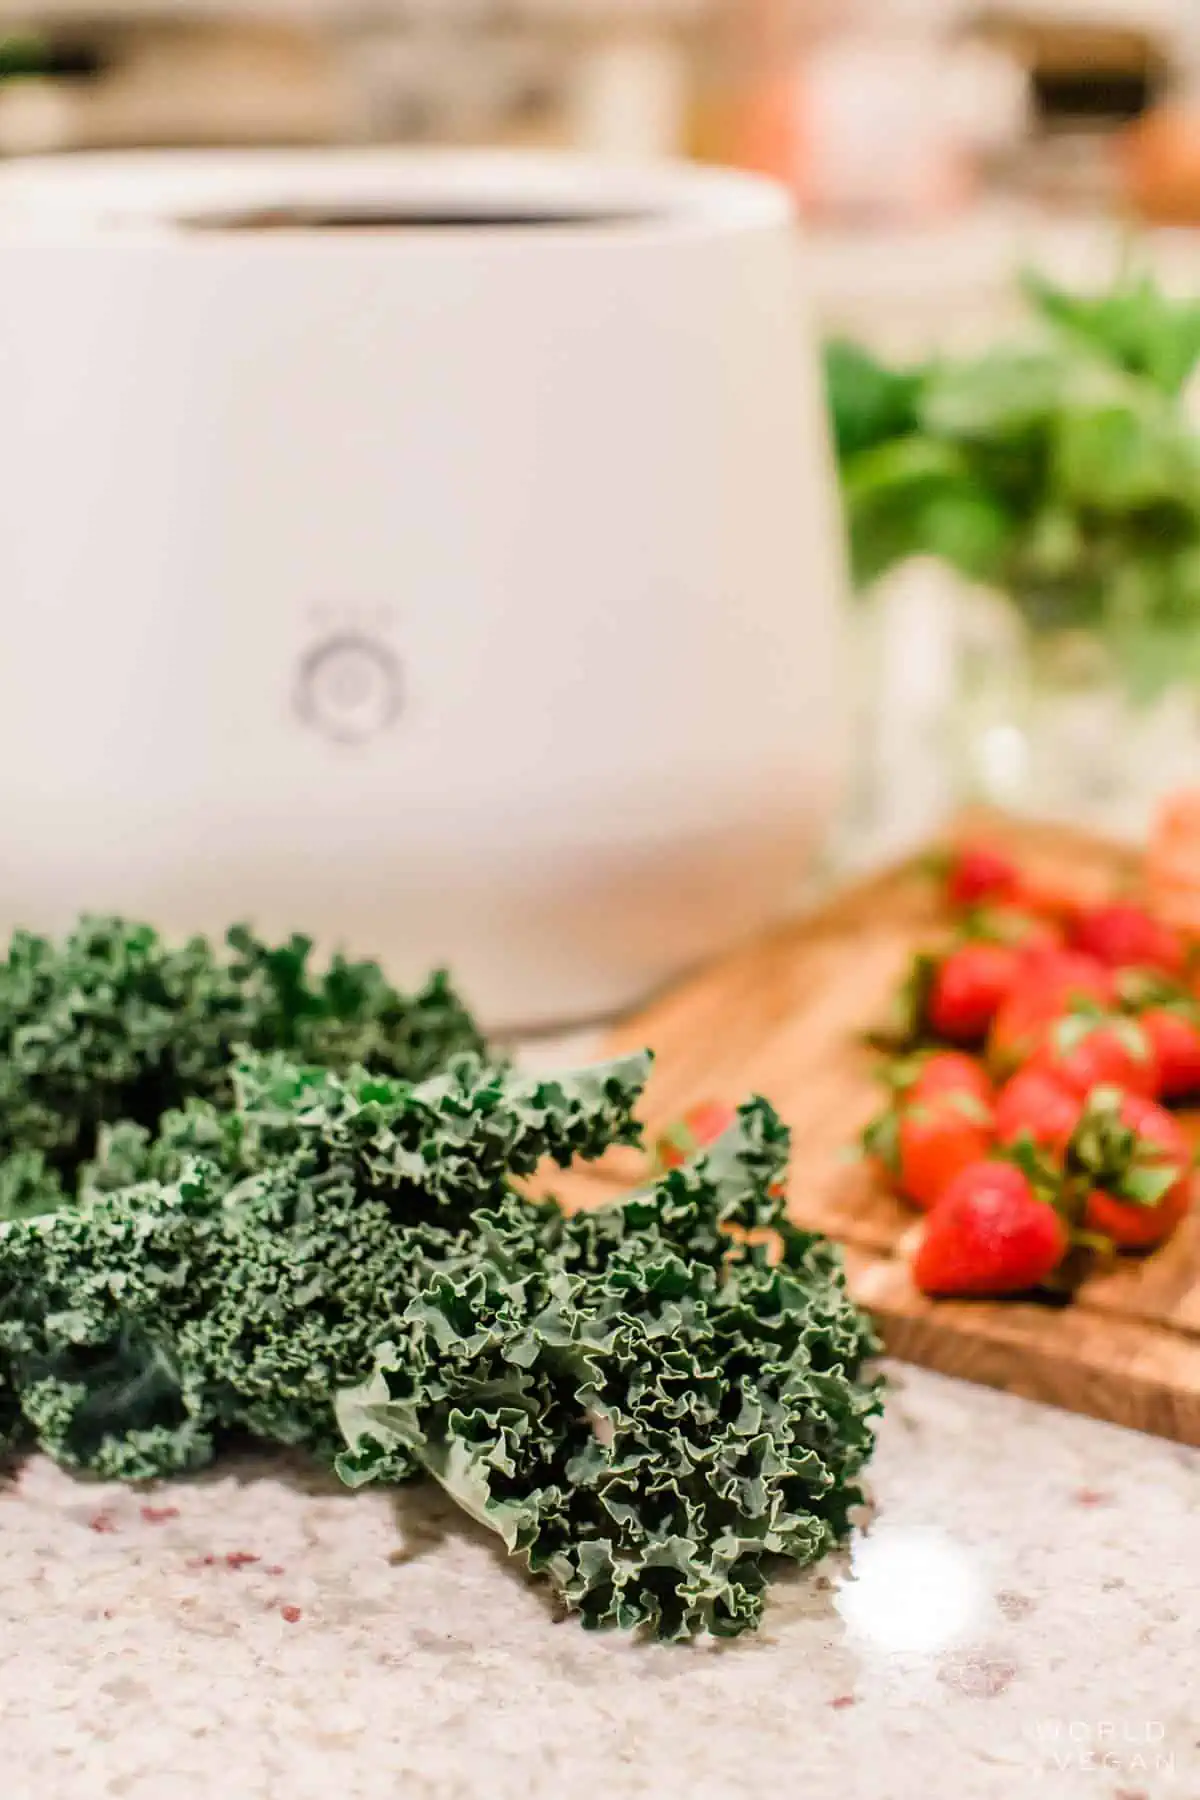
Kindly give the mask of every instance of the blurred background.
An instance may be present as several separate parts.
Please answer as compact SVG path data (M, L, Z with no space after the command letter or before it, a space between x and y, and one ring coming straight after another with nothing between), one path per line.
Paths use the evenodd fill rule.
M1054 221L1076 221L1130 206L1155 219L1200 215L1200 199L1180 165L1180 132L1160 131L1153 151L1130 152L1138 123L1187 101L1200 57L1200 29L1191 0L152 0L29 0L7 8L0 32L0 154L11 155L136 146L372 143L570 146L620 155L681 155L766 170L788 183L814 221L831 304L841 281L848 301L879 233L908 227L953 232L963 253L944 271L921 257L931 296L945 290L943 274L983 276L993 232L1015 206ZM914 268L904 292L917 299Z
M370 143L567 146L625 156L680 155L768 171L788 183L812 221L820 291L830 310L861 308L875 282L916 311L939 300L947 310L997 272L1015 213L1057 230L1130 208L1151 220L1200 218L1182 113L1200 73L1200 11L1187 0L367 0L28 0L6 8L0 31L0 155L121 147ZM918 229L944 237L944 262L924 243L918 266L895 233Z
M676 157L767 172L789 187L805 224L804 263L829 370L856 587L872 601L855 612L859 771L842 854L851 859L918 837L949 804L968 796L1049 808L1140 831L1156 794L1200 771L1200 485L1191 402L1200 254L1200 0L23 0L0 24L0 160L130 147L385 144L572 148L629 159ZM1126 385L1080 412L1077 358L1087 336ZM1060 290L1111 296L1103 316L1064 321ZM1054 370L1037 378L1013 343L1044 344L1059 329ZM933 363L967 388L929 397L921 384ZM1032 269L1054 290L1034 302L1019 277ZM1011 413L1016 375L1026 410ZM966 441L987 453L967 466Z

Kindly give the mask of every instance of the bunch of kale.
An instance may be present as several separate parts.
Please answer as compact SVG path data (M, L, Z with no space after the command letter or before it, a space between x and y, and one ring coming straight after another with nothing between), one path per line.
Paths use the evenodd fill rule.
M587 1627L648 1625L663 1638L738 1634L758 1624L773 1557L807 1565L845 1536L860 1493L855 1481L870 1452L879 1391L865 1369L875 1347L869 1329L847 1296L839 1256L826 1240L788 1224L779 1195L789 1136L761 1099L742 1108L737 1126L706 1157L618 1204L567 1218L552 1209L539 1218L511 1196L477 1218L474 1252L433 1269L366 1383L339 1396L338 1415L351 1448L338 1467L350 1483L393 1474L398 1456L413 1460L552 1584Z
M91 965L74 1013L86 1022L76 1086L68 1078L65 983L43 1038L23 1039L12 1089L46 1128L44 1169L80 1177L75 1202L0 1222L0 1436L11 1450L35 1445L77 1470L138 1480L197 1468L237 1432L309 1450L354 1482L429 1474L551 1582L588 1625L648 1625L665 1637L740 1632L758 1621L772 1557L810 1562L846 1532L878 1402L869 1329L848 1298L836 1252L787 1223L779 1194L788 1136L766 1102L754 1101L710 1154L618 1204L572 1217L520 1187L548 1158L560 1166L639 1139L634 1113L650 1065L646 1055L544 1079L493 1065L457 1044L474 1030L442 982L404 1003L375 975L342 964L314 983L296 945L289 970L243 938L228 961L190 947L201 980L177 982L178 1037L158 1019L147 992L174 963L156 939L109 928L115 978L107 993ZM268 1047L221 1061L225 1035ZM351 1045L376 1066L333 1070ZM139 1029L121 1046L121 1014Z
M222 948L200 937L169 947L150 926L111 918L85 918L63 943L17 931L0 966L0 1218L37 1214L68 1202L105 1125L124 1120L153 1131L163 1114L195 1096L229 1104L231 1058L240 1048L289 1051L297 1060L345 1070L356 1065L415 1080L442 1067L454 1053L483 1049L478 1030L443 975L435 975L416 996L404 996L391 987L376 964L336 958L319 974L309 968L311 943L302 936L270 948L241 926L231 929Z
M475 1210L502 1198L547 1156L562 1164L636 1135L630 1108L640 1088L642 1061L541 1082L464 1057L424 1084L296 1067L278 1054L239 1063L232 1076L237 1105L224 1111L202 1100L167 1118L157 1140L131 1126L113 1133L77 1205L0 1225L0 1412L10 1445L32 1440L66 1466L122 1478L145 1479L203 1465L230 1431L247 1430L276 1443L302 1445L331 1460L339 1445L333 1405L336 1390L368 1372L374 1347L397 1329L408 1304L436 1266L473 1254ZM110 1148L119 1158L119 1186L105 1154Z

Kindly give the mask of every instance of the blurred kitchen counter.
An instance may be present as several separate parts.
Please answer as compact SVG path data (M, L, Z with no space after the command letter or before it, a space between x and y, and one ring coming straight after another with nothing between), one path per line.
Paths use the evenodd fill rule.
M1200 1625L1200 1453L912 1369L897 1368L871 1479L873 1514L852 1553L778 1580L760 1634L732 1643L661 1647L583 1631L432 1485L351 1493L301 1463L250 1458L149 1494L76 1481L37 1458L0 1491L5 1800L544 1800L590 1795L622 1800L790 1800L826 1793L841 1800L1029 1800L1194 1800L1200 1789L1193 1654Z

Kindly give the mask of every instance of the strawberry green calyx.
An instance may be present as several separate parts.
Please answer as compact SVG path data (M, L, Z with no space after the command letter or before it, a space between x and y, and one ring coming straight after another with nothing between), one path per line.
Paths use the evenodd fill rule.
M1013 1163L1025 1177L1036 1197L1054 1209L1066 1230L1070 1254L1045 1285L1051 1290L1066 1293L1072 1291L1089 1269L1093 1257L1110 1257L1115 1248L1109 1238L1086 1227L1084 1219L1091 1182L1065 1170L1045 1149L1038 1146L1029 1133L1023 1133L1015 1141L995 1151L995 1160Z
M894 1051L914 1051L929 1042L928 1019L929 1005L941 960L939 956L931 952L919 952L914 957L905 978L892 1003L888 1016L881 1027L868 1035L868 1041L877 1048Z
M1170 1011L1200 1026L1200 1004L1193 993L1182 983L1168 976L1151 970L1135 969L1120 971L1117 976L1117 1001L1123 1010L1135 1017L1150 1009Z
M1092 1002L1080 1001L1074 1005L1070 1013L1057 1020L1051 1028L1051 1036L1059 1052L1066 1057L1096 1032L1104 1028L1136 1060L1149 1063L1151 1056L1151 1049L1145 1034L1135 1019L1116 1014Z
M1102 1189L1118 1198L1146 1208L1156 1208L1190 1165L1164 1156L1162 1147L1147 1140L1122 1115L1123 1094L1117 1088L1099 1088L1091 1095L1068 1153L1068 1178Z
M891 1176L898 1176L900 1165L900 1150L899 1137L900 1113L896 1107L891 1107L876 1116L863 1130L861 1141L863 1150L866 1155L877 1159Z

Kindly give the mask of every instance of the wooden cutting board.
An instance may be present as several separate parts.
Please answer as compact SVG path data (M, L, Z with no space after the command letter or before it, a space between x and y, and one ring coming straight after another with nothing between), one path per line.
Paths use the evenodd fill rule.
M646 1104L647 1140L699 1100L739 1101L754 1091L768 1096L793 1130L790 1212L801 1225L822 1230L844 1244L852 1291L873 1315L889 1354L924 1366L1187 1443L1200 1446L1200 1211L1156 1254L1092 1275L1067 1308L1023 1302L930 1302L916 1291L907 1272L918 1216L888 1193L865 1164L846 1155L881 1100L861 1033L879 1019L914 949L929 942L947 922L924 858L916 858L844 892L825 905L698 973L621 1025L607 1047L614 1052L649 1044L658 1057ZM1105 892L1137 882L1135 854L1084 834L977 813L959 822L953 835L971 834L1008 845L1025 863ZM568 1203L592 1203L644 1178L645 1157L620 1150L570 1182Z

